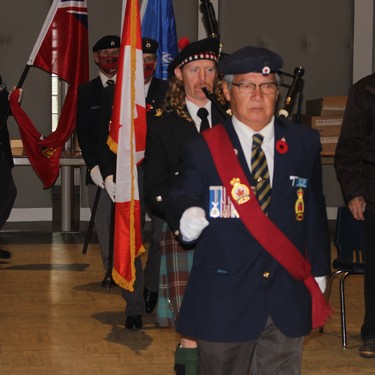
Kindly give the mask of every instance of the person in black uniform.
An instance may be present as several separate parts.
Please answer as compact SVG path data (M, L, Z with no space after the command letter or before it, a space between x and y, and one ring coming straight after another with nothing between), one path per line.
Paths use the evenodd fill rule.
M0 229L2 228L9 216L11 211L17 194L17 190L12 175L12 169L14 166L10 143L8 130L6 120L9 113L8 91L0 76L0 198ZM0 258L6 259L11 257L10 251L0 249Z
M335 165L338 178L341 184L342 190L350 211L355 219L364 222L365 244L365 281L364 285L365 307L364 321L361 330L361 338L363 342L359 349L359 354L364 358L375 358L375 230L375 106L375 73L363 78L353 85L350 90L344 116L340 135L335 154Z
M183 48L169 66L168 71L170 75L168 92L167 92L163 115L148 127L144 166L145 180L145 197L146 203L153 213L165 222L165 201L171 187L179 172L179 166L183 145L196 136L202 131L211 127L224 120L220 112L207 98L203 90L205 88L221 99L224 105L224 100L219 82L216 68L219 57L220 46L218 40L214 38L208 38L191 43ZM161 257L159 294L156 314L157 322L160 327L174 326L174 321L178 315L193 256L193 251L187 251L181 246L166 222L163 226L160 245ZM187 373L195 373L197 366L197 351L195 341L183 336L176 351L176 361L175 368L178 374ZM205 116L200 117L202 112Z
M158 42L150 38L144 37L142 39L143 61L145 85L146 109L147 124L148 128L152 126L152 122L162 114L162 106L168 86L167 81L158 78L154 76L157 63L157 58L156 54L158 46ZM152 210L149 210L151 221L151 234L150 245L148 249L148 256L144 272L144 296L146 309L146 313L152 313L157 303L159 282L160 258L160 236L164 220L154 214ZM143 198L143 187L141 192ZM141 172L143 176L143 166Z
M92 209L98 187L102 188L99 199L95 217L95 226L101 250L104 272L106 274L111 266L108 263L110 243L111 210L112 202L105 189L101 172L99 166L99 158L97 146L99 134L103 91L104 88L115 83L117 74L120 43L120 38L115 35L107 35L98 40L93 47L93 55L95 62L99 69L99 74L96 78L85 84L78 87L78 93L76 131L80 148L87 167L87 173L86 180L88 187L88 193L90 208ZM102 286L106 287L107 277L105 276L102 282Z

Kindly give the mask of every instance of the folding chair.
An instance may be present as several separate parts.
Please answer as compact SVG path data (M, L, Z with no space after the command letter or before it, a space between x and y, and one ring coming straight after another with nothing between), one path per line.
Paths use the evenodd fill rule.
M337 252L337 258L333 261L332 265L335 270L330 275L327 282L326 295L328 301L333 280L336 276L340 276L339 284L340 306L341 325L342 349L347 349L346 315L345 306L345 280L351 275L364 275L364 226L362 221L358 221L353 218L351 213L346 206L338 207L336 226L336 230L334 242Z

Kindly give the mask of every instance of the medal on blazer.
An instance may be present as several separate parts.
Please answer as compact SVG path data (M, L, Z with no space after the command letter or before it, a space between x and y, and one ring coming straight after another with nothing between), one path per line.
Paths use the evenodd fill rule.
M233 178L230 182L230 183L233 187L231 191L231 194L233 198L238 204L242 204L245 203L250 200L250 191L248 187L244 184L241 184L241 182L239 178Z
M220 186L210 186L210 203L211 201L210 208L210 217L214 218L218 218L221 216L221 212L219 206L220 200L221 202L222 191L222 187Z
M304 199L303 201L304 190L301 188L300 187L297 191L297 199L295 205L296 220L298 221L302 221L304 217Z

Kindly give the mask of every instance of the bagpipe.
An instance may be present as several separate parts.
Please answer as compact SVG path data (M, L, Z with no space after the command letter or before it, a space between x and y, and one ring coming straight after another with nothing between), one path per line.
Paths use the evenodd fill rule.
M304 84L303 76L305 71L303 67L298 66L294 69L294 73L292 74L280 71L278 73L285 76L292 77L292 81L290 85L282 83L281 84L282 87L287 87L288 89L284 102L283 108L280 109L278 113L280 118L289 118L291 115L298 95L298 103L296 116L296 120L298 123L301 112L303 96L302 96Z
M294 70L293 74L281 71L277 72L280 76L284 76L292 79L290 84L282 83L279 85L288 89L282 108L278 112L279 118L288 118L292 115L297 96L298 98L298 103L296 116L296 120L298 123L301 112L303 97L303 91L304 83L303 76L305 72L304 68L301 66L297 66ZM217 18L216 17L215 10L210 0L201 0L200 9L203 15L203 21L209 37L217 38L220 41L220 37ZM226 118L228 117L228 108L223 107L223 106L208 89L203 89L204 92L208 99L212 102L222 115ZM224 59L228 55L222 51L222 44L220 43L220 59Z

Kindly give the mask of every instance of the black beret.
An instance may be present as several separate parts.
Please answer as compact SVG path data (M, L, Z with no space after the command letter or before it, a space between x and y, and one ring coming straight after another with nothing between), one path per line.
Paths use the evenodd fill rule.
M99 40L96 43L93 47L92 51L95 52L105 49L120 48L120 39L118 36L114 35L108 35L103 37Z
M242 48L231 54L218 64L218 72L225 74L243 74L253 72L263 73L265 75L278 72L281 67L282 67L283 63L281 56L265 48L248 46Z
M158 43L157 41L150 38L142 38L142 49L143 53L145 53L156 54L158 47Z
M193 61L206 59L211 60L217 62L219 58L220 44L217 38L210 37L205 39L194 42L189 44L179 52L179 53L169 65L168 67L168 71L170 75L174 75L174 68L182 68L186 64Z

